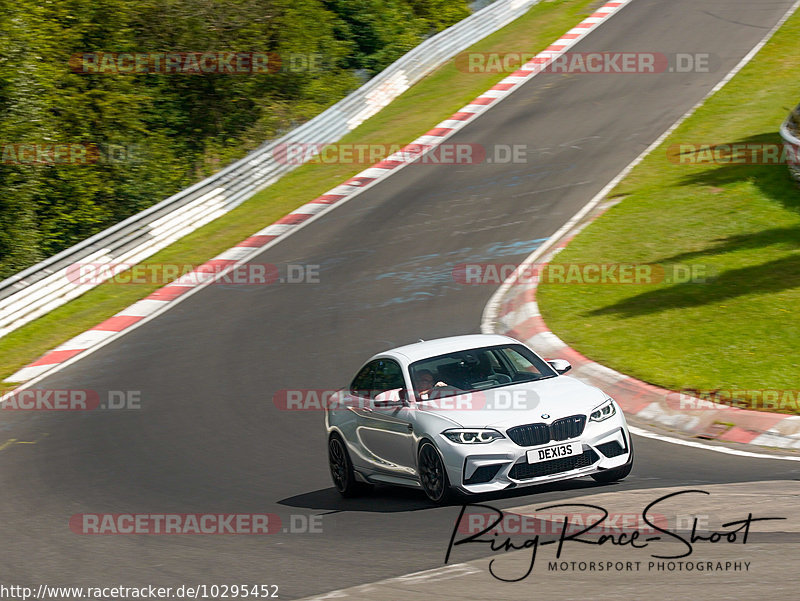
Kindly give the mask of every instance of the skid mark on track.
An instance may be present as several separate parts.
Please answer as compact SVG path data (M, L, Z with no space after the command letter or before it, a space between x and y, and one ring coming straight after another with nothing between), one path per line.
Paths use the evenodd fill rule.
M0 444L0 451L3 451L15 445L20 445L35 444L39 441L35 440L31 441L27 441L19 440L15 438L11 438Z

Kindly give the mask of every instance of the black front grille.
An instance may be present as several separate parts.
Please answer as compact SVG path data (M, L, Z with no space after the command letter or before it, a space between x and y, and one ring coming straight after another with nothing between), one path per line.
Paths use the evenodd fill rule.
M580 455L556 459L548 461L530 464L526 462L518 463L513 466L509 473L510 478L518 480L525 480L559 473L590 466L599 459L597 453L590 449Z
M619 456L625 453L626 449L622 447L619 442L615 441L611 441L597 446L598 450L606 457L611 458Z
M544 444L550 441L550 432L547 424L542 423L519 426L507 430L507 434L512 441L521 446L534 446Z
M477 468L470 478L464 480L464 484L477 484L489 482L493 479L503 464L494 464L490 465L485 465Z
M529 424L508 429L506 433L511 440L521 446L535 446L545 444L552 440L560 441L578 437L582 434L586 421L586 415L574 415L554 421L551 425L541 423Z
M554 421L550 426L551 436L552 440L559 441L575 438L581 435L585 427L586 419L586 415L575 415Z

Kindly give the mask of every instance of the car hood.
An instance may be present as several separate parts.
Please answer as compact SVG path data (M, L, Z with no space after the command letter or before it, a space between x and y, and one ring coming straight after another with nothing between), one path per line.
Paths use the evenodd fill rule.
M422 412L433 414L453 421L465 428L482 428L487 427L504 429L518 425L545 421L549 422L562 417L579 414L588 414L606 399L607 395L600 390L568 376L560 376L535 382L529 382L488 390L474 394L468 399L466 395L460 399L455 399L449 403L444 399L440 402L421 403L418 407Z

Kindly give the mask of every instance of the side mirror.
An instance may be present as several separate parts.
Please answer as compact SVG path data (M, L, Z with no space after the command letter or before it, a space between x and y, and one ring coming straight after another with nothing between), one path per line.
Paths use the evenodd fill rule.
M375 399L372 404L376 408L391 408L400 407L404 406L404 402L400 400L393 399L389 400L379 400Z
M376 396L372 403L375 408L388 408L401 407L407 405L407 392L405 388L402 388L383 392Z
M567 361L562 359L548 360L547 363L559 374L564 374L572 368L571 364Z

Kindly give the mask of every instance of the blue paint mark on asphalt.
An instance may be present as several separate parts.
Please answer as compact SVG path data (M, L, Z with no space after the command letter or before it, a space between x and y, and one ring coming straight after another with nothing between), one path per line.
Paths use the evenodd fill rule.
M512 255L523 254L527 255L531 253L549 238L540 238L535 240L496 243L487 249L487 254L492 257Z
M409 267L406 269L382 273L375 278L378 281L387 279L402 282L401 294L381 303L378 307L420 300L426 300L437 295L432 288L439 292L449 288L460 288L453 280L453 270L456 265L463 263L497 262L504 257L512 257L527 256L549 238L539 238L531 240L520 240L495 243L481 252L468 247L442 254L430 254L414 257L396 266L400 268ZM433 260L437 262L435 266L419 264Z

